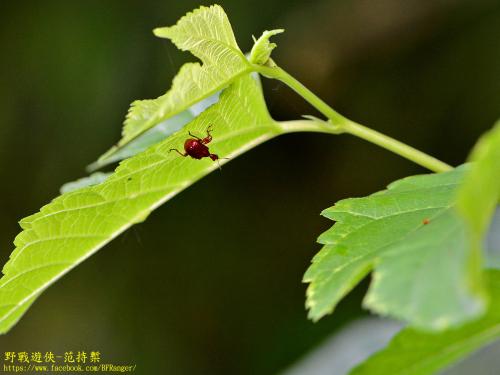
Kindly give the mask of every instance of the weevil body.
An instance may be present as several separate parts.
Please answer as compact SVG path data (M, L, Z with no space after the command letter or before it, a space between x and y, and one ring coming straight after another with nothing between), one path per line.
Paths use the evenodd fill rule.
M206 145L212 141L211 131L212 125L209 125L206 131L207 133L206 137L200 138L194 135L190 132L187 133L192 137L187 139L184 144L184 154L177 149L170 149L170 151L168 152L175 151L183 157L189 156L195 159L201 159L205 157L209 157L212 160L217 162L219 169L221 169L219 162L220 157L216 154L211 153L209 149ZM227 159L226 157L221 159Z
M170 151L176 151L180 155L184 157L190 156L195 159L201 159L208 156L211 160L215 161L219 159L217 154L210 153L210 149L206 145L212 141L211 131L212 125L209 125L206 131L208 136L201 138L197 137L190 132L187 133L192 137L187 139L184 144L184 153L182 153L177 149L170 149Z
M195 159L201 159L205 157L209 157L214 161L218 159L218 155L210 153L209 148L205 145L207 144L197 139L190 138L185 141L184 146L185 153Z

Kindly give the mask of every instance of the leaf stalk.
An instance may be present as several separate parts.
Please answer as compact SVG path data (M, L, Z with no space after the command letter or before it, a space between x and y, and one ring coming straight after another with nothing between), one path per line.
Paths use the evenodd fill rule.
M280 80L291 88L301 96L327 118L329 122L324 122L321 126L319 121L314 121L298 120L298 122L289 121L281 123L281 127L286 131L316 131L335 134L348 133L372 143L388 150L434 172L444 172L453 169L453 167L427 154L393 138L350 120L337 112L310 90L288 73L279 67L273 67L258 65L254 65L255 70L266 77ZM301 125L305 128L300 130Z

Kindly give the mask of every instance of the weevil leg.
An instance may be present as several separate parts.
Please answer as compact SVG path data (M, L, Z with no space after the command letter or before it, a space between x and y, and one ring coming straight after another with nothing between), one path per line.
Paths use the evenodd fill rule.
M185 157L189 155L186 153L182 153L177 149L170 149L169 152L173 151L177 152L180 156Z
M219 158L218 155L214 154L210 154L210 157L212 160L217 162L219 170L221 170L220 160L229 160L229 158Z
M212 140L211 132L212 126L212 124L210 124L207 128L206 133L207 131L207 135L204 139L203 137L202 143L204 144L207 144L211 142Z

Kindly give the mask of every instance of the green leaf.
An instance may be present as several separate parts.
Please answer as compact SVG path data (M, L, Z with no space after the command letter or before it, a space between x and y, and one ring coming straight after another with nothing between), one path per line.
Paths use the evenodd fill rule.
M332 228L320 236L319 242L325 245L315 257L303 280L310 283L307 292L307 304L310 316L314 321L333 311L336 304L365 276L374 268L373 282L363 304L378 314L393 316L423 329L443 329L477 317L484 311L485 303L478 271L469 265L470 249L466 240L465 224L454 208L456 191L463 178L464 167L445 173L409 177L391 184L388 189L364 198L347 199L324 211L323 215L337 222Z
M375 355L350 373L356 375L371 374L410 374L415 375L432 374L481 347L500 337L500 271L491 269L487 273L488 288L490 304L486 314L478 320L455 329L436 334L423 333L410 328L404 330L396 336L388 347ZM453 248L457 248L462 243L468 243L471 250L467 264L471 273L477 272L481 261L481 253L485 237L500 196L500 121L492 130L480 138L469 158L469 165L463 182L458 190L457 203L458 212L463 220L458 221L463 227L453 234L451 225L443 225L443 230L448 230L457 243ZM409 239L416 247L424 236ZM393 275L387 276L399 285L401 276ZM443 264L436 267L448 273L448 264ZM479 289L480 285L471 283L471 287ZM401 263L401 257L394 261ZM499 266L491 261L489 265ZM478 280L480 275L473 278ZM450 290L449 286L443 289Z
M269 31L268 30L264 31L260 38L257 40L254 39L254 43L255 42L250 54L250 62L255 64L262 65L267 64L273 49L277 47L276 44L269 41L270 37L280 33L284 33L284 29L276 29Z
M247 74L238 80L222 93L220 101L206 110L185 128L140 154L123 161L114 174L101 184L80 189L60 196L44 207L37 213L22 220L20 224L24 230L15 239L16 248L3 270L4 275L0 281L0 332L6 332L21 316L37 296L58 279L135 223L143 221L150 212L205 175L217 168L217 164L207 158L200 160L184 158L173 152L169 153L170 148L182 148L189 131L203 136L209 124L213 124L213 140L210 144L210 151L231 159L282 132L278 124L272 120L267 111L258 83Z
M188 63L183 66L173 81L171 89L165 94L156 99L146 100L141 100L133 102L126 118L120 142L100 158L101 162L109 158L121 148L141 134L163 121L185 110L195 103L226 87L240 76L251 71L251 65L238 47L228 19L222 8L217 5L207 7L201 7L181 18L175 26L160 28L153 30L156 36L170 39L179 49L190 52L202 61L202 66L198 63Z
M425 329L441 330L481 316L485 309L485 299L482 287L482 279L477 275L476 268L469 267L471 249L468 245L465 224L453 209L443 209L430 216L430 223L408 234L404 238L386 248L375 268L372 284L364 301L365 306L382 315L388 315L408 321L413 325ZM474 264L479 269L479 264Z
M448 365L487 344L500 338L500 271L488 271L486 275L489 293L491 297L491 303L486 314L480 319L458 328L440 333L423 333L410 328L406 328L393 338L388 347L373 356L352 371L350 375L384 375L388 374L395 375L419 375L434 374Z

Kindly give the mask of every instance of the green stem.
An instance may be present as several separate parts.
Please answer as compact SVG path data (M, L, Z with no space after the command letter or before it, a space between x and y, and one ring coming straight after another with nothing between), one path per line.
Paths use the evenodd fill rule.
M264 76L280 80L295 91L331 121L328 125L319 125L320 121L295 121L282 122L280 126L286 131L299 131L302 125L305 131L317 131L337 134L346 133L356 136L377 145L397 154L405 158L434 172L442 172L450 170L454 168L449 165L412 147L383 134L364 126L354 122L346 118L334 110L327 104L306 87L285 71L278 67L271 67L255 65L255 69Z
M299 132L315 132L335 134L340 134L336 127L333 126L329 123L319 119L304 119L302 120L280 121L275 122L276 126L280 128L282 132L286 133Z
M444 172L453 169L453 167L423 152L397 140L362 125L350 121L344 125L347 133L351 134L391 151L428 169L435 172Z

